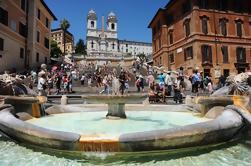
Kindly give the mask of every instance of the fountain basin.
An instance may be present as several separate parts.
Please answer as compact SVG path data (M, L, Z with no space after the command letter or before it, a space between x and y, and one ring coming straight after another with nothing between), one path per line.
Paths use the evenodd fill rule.
M145 151L166 150L182 148L205 145L223 142L233 139L242 127L244 126L242 117L234 111L229 109L226 110L216 118L211 120L199 121L193 123L189 123L179 126L155 129L145 130L136 131L120 133L117 135L102 135L85 132L81 133L75 132L68 132L50 129L42 127L17 119L13 114L14 110L10 108L6 108L0 112L0 129L7 135L15 140L29 144L50 148L72 151L92 151L115 152L136 152ZM163 110L170 110L171 112L181 110L185 111L185 107L175 107L167 106L169 107L139 106L141 107L133 106L134 111L141 110L153 110L152 112ZM64 114L70 113L84 111L84 107L78 107L80 108L69 106L62 106ZM55 111L54 114L62 113L60 108L55 108L58 112ZM96 110L99 113L99 109L95 110L92 108L88 108L85 110L92 110L94 114ZM113 123L117 121L111 121L107 121Z

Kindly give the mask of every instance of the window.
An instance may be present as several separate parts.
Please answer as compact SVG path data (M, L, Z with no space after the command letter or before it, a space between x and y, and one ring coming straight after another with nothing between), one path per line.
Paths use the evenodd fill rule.
M170 31L169 34L169 44L173 44L173 31Z
M37 9L37 17L40 21L41 17L41 13L40 9Z
M112 44L112 48L114 51L115 47L115 44L113 42Z
M0 7L0 22L5 25L8 26L8 11L7 11Z
M49 20L50 19L46 18L46 27L49 28Z
M170 54L169 56L169 60L170 64L174 63L174 54Z
M198 0L199 2L199 8L204 9L208 9L208 0Z
M36 53L36 62L39 62L39 53Z
M49 39L45 37L44 40L44 45L48 50L49 48Z
M4 51L4 39L0 38L0 51Z
M193 47L191 46L192 47L188 47L184 49L184 59L185 61L191 59L193 59Z
M223 63L229 63L228 52L228 47L226 46L222 46L221 49L222 54L223 58Z
M206 16L202 16L204 17L201 17L202 29L203 34L207 35L208 33L208 19L210 19Z
M242 24L243 24L242 20L237 20L236 23L236 32L238 37L242 37Z
M38 44L40 41L40 33L41 32L37 31L37 37L36 35L37 39Z
M221 33L223 36L227 36L227 24L228 20L225 18L221 19L220 20L220 25Z
M25 25L20 22L19 23L19 34L23 36L23 37L27 37L27 29L26 25Z
M246 49L242 47L237 47L236 51L237 59L237 63L246 63Z
M115 24L113 22L111 25L111 29L114 30L115 30Z
M190 34L190 19L186 19L184 22L185 32L186 37L188 37Z
M211 46L207 45L202 45L201 48L202 59L202 63L212 63L212 50Z
M26 9L26 0L21 0L21 8L24 12Z
M23 59L24 57L24 49L22 48L20 48L20 58Z
M91 21L91 28L94 28L95 26L95 22L93 21Z
M91 45L92 50L94 47L94 42L92 40Z

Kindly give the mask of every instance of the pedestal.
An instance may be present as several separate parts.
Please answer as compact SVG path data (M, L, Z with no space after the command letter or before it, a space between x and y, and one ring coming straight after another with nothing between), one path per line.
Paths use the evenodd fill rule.
M126 119L125 108L125 103L108 103L108 114L105 116L109 119Z

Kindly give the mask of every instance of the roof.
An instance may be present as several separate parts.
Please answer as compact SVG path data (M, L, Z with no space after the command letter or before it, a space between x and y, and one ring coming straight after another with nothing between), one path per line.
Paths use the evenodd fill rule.
M62 31L63 31L62 28L55 28L57 29L52 29L51 32ZM66 33L73 37L73 34L71 33L67 30Z
M151 21L148 26L148 28L150 28L152 23L153 23L154 20L160 12L162 12L170 8L174 3L178 1L179 0L169 0L169 1L165 7L164 8L160 8L155 15Z
M152 43L145 42L135 41L123 40L119 40L119 42L132 43L143 44L148 45L152 45Z
M169 0L169 2L167 3L167 5L165 6L166 9L169 8L175 2L175 0ZM177 1L177 0L176 0Z
M43 1L45 0L40 0L40 1L45 8L53 18L56 22L57 20L57 18L49 8L45 2Z
M148 27L149 29L151 26L151 25L156 17L162 12L166 10L163 8L159 8L157 12L149 24Z

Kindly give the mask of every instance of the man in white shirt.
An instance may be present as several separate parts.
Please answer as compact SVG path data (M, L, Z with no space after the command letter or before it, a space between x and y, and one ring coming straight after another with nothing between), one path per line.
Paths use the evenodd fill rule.
M165 84L167 85L168 89L168 95L171 95L172 93L172 87L173 83L171 77L171 73L172 72L168 71L166 76L165 79Z
M39 93L37 94L40 96L46 96L46 91L45 93L46 85L46 77L44 73L43 76L42 74L40 78L39 76L37 88Z

